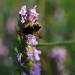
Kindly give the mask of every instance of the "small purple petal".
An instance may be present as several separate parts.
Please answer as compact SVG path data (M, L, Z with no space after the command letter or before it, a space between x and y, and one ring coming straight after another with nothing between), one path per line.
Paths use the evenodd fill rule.
M40 57L39 54L41 54L41 51L37 50L34 46L33 50L34 48L34 56L36 61L40 61Z
M34 59L33 54L27 54L30 60L33 61Z
M30 17L31 15L33 17L34 15L35 19L38 19L39 14L36 12L36 6L35 6L31 9L30 10Z
M18 53L17 55L18 61L19 62L21 62L22 53Z
M59 60L64 61L66 57L66 52L65 48L61 47L57 47L53 48L53 49L51 53L51 57L54 58L55 58Z
M21 75L26 75L26 73L24 72L22 72Z
M39 63L35 64L34 65L33 69L30 73L30 75L41 75L41 64Z
M28 41L27 40L28 44L37 45L38 44L37 39L37 37L33 35L29 35L31 34L27 35Z
M23 7L22 5L20 12L19 10L19 14L23 16L26 15L27 10L26 9L26 5L24 5Z
M38 21L39 14L36 12L36 7L35 5L32 9L28 10L26 9L26 5L25 5L23 6L22 6L20 11L19 12L20 16L21 14L21 23L24 23L25 21L29 21L33 23L33 24L37 21Z

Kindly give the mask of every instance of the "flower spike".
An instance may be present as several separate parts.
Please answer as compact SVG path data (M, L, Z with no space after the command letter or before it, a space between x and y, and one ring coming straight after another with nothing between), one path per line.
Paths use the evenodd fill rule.
M22 6L19 12L19 24L18 22L19 26L19 31L17 32L19 32L18 36L20 40L18 41L21 42L17 44L20 45L16 48L18 49L17 54L17 64L18 62L20 69L19 67L19 71L20 75L40 75L41 67L40 60L40 56L38 56L42 53L41 52L40 50L37 50L36 45L38 44L38 40L37 37L38 39L37 33L41 27L38 21L39 21L39 13L37 13L36 8L37 7L36 4L33 8L29 9L26 8L26 5L25 5L23 6Z

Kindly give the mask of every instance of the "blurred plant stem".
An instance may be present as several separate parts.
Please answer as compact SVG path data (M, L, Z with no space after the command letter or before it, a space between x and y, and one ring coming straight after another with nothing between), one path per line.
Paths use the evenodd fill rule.
M71 44L75 44L75 40L65 40L63 41L58 41L46 43L40 43L36 46L46 46L59 45L66 45Z

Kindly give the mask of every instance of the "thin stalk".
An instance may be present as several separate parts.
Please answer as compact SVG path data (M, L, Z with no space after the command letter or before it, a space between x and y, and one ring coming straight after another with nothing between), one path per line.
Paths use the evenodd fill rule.
M60 41L50 42L44 43L40 43L36 46L47 46L60 45L66 45L73 44L74 45L75 44L75 40L63 40L65 41Z

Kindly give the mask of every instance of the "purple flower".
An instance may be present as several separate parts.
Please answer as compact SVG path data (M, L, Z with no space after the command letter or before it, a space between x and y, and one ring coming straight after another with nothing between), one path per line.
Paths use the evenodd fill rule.
M29 44L35 45L39 44L38 43L36 36L32 35L28 34L30 35L27 35L28 40L27 41L28 44L31 45Z
M19 10L19 14L22 16L25 16L27 11L26 6L25 4L23 7L22 5L20 12Z
M33 61L34 60L33 55L33 51L32 46L28 46L26 47L27 53L27 54L30 60Z
M40 63L36 63L35 65L34 63L34 70L37 70L35 71L39 70L40 72L41 68L41 64Z
M26 5L22 6L20 12L19 10L19 14L21 15L21 22L24 23L26 18L27 18L27 12Z
M36 36L32 36L32 40L31 40L33 45L37 45L38 43L36 39Z
M29 9L26 9L26 5L22 6L20 11L19 12L19 13L21 17L21 23L26 23L24 22L28 21L32 22L33 25L37 20L38 22L38 17L39 15L36 11L36 5L31 9L27 10Z
M33 61L34 59L33 54L31 53L29 53L27 54L30 60Z
M40 57L39 54L41 54L41 51L36 49L34 46L33 50L34 48L34 57L36 61L40 61Z
M37 8L36 4L31 10L30 8L30 12L28 13L30 13L29 20L33 22L37 21L38 19L39 14L36 12L36 6Z
M21 75L26 75L26 73L24 72L22 72Z
M30 73L30 75L41 75L40 71L41 73L41 64L40 63L36 63L35 65L34 63L33 69Z
M34 71L30 71L30 75L36 75Z
M66 52L65 48L61 47L57 47L53 48L53 49L51 53L51 57L54 58L55 58L61 61L64 61L66 57Z
M36 49L36 48L31 46L27 46L26 48L27 52L28 57L29 55L30 60L34 61L32 60L36 59L34 60L38 61L40 60L40 58L39 54L41 54L41 51Z
M22 16L21 22L24 23L25 21L23 17Z
M17 55L18 61L19 62L21 62L22 53L18 53Z

